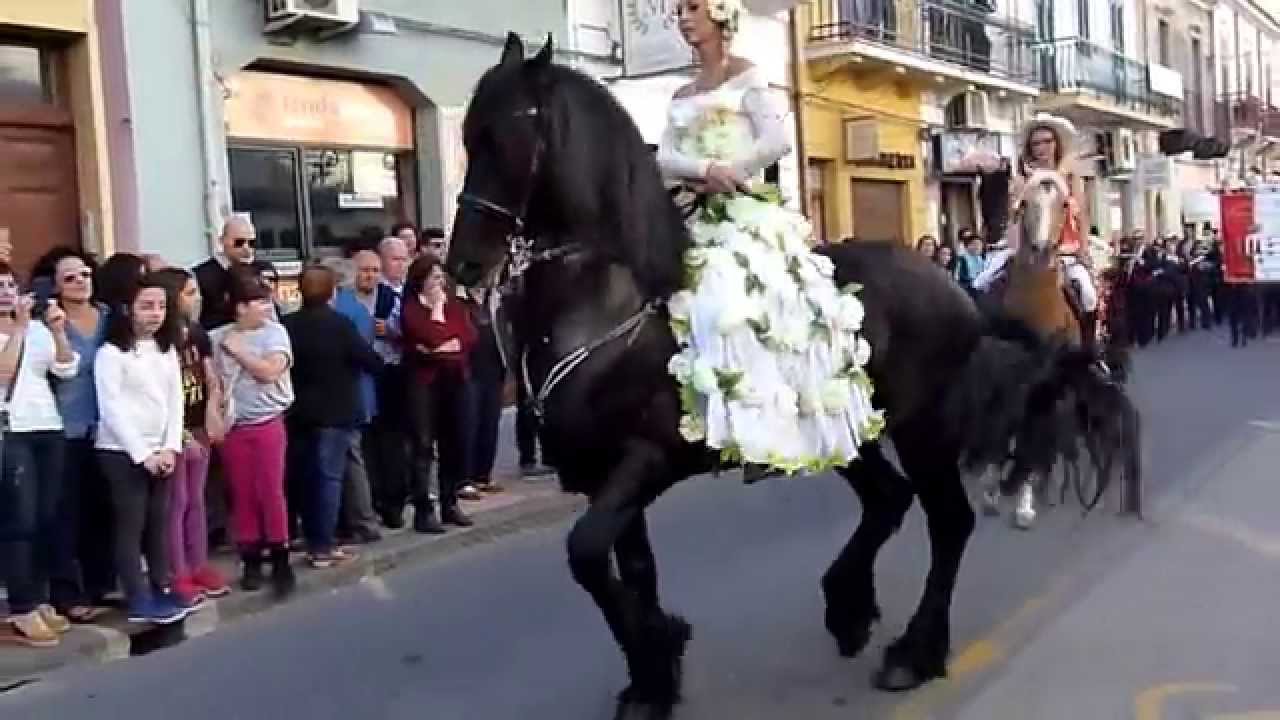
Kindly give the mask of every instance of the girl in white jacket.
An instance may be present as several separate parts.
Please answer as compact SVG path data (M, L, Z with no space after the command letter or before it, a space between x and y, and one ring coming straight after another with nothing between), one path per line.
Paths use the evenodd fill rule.
M95 357L95 382L100 409L96 447L100 464L110 484L116 519L115 540L116 566L129 602L129 622L166 624L179 621L194 608L185 604L171 592L170 566L166 547L169 481L182 448L183 396L177 350L178 333L177 312L168 312L165 285L148 275L129 291L127 304L111 309L105 343ZM143 576L140 563L144 536L150 583Z

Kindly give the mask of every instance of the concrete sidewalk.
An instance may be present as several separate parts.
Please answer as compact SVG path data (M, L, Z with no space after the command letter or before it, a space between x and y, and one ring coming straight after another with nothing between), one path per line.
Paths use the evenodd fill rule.
M491 542L499 538L565 521L583 506L582 499L561 493L555 475L528 479L520 477L514 445L514 413L504 413L501 432L502 443L494 476L507 490L476 501L464 501L463 507L477 523L469 529L451 528L446 535L419 535L408 528L396 531L384 529L383 541L354 548L359 558L341 567L319 570L308 567L300 554L293 555L298 578L298 590L282 603L274 600L268 590L253 593L235 592L219 601L211 601L180 624L167 627L127 624L122 613L114 612L95 625L75 626L56 649L32 649L17 645L7 631L0 631L0 693L59 668L75 663L104 663L214 632L219 626L276 606L283 607L312 594L363 581L410 563L427 563L469 546ZM232 554L220 554L211 559L230 580L238 576L237 559Z

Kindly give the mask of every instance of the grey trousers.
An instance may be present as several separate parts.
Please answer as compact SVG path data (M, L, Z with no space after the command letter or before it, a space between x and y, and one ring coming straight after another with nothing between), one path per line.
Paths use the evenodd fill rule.
M364 455L364 434L368 428L363 428L352 435L352 441L346 453L346 469L343 486L343 525L350 531L378 532L380 520L374 510L370 483Z

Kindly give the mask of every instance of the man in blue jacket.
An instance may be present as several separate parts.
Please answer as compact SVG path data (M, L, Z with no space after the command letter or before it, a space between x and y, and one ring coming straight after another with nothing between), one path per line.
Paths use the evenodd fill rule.
M377 415L378 404L375 376L365 371L360 380L360 427L347 453L347 471L345 475L342 520L345 528L357 542L375 542L381 539L378 517L374 507L370 474L366 460L366 450L372 439L371 423ZM335 299L335 310L352 321L360 335L372 348L375 343L375 315L380 294L391 294L381 283L382 269L380 256L372 250L360 250L352 256L354 278L352 286L340 289ZM380 479L374 476L374 485Z

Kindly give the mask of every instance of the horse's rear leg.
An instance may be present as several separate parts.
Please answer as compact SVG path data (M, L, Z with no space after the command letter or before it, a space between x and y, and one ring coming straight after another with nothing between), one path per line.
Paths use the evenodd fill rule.
M667 484L661 480L668 467L659 448L643 443L633 443L601 489L591 497L590 506L572 528L567 541L570 567L575 580L592 596L625 656L631 683L620 698L617 718L656 720L669 718L678 699L679 681L675 676L688 634L688 624L662 614L657 602L656 570L643 519L643 510ZM610 556L617 549L622 578L615 575Z
M861 459L841 472L859 497L861 504L861 519L852 537L824 575L822 585L826 603L825 626L836 640L840 655L853 658L862 651L870 638L872 627L880 616L874 585L874 565L876 557L882 546L899 527L913 500L913 492L910 484L884 456L879 444L869 444L861 450Z
M909 446L900 445L902 460L926 515L931 549L931 564L920 603L905 632L886 649L883 665L874 678L876 687L890 691L907 691L946 673L946 662L950 649L950 607L962 556L975 524L975 517L962 481L955 452L920 441Z

